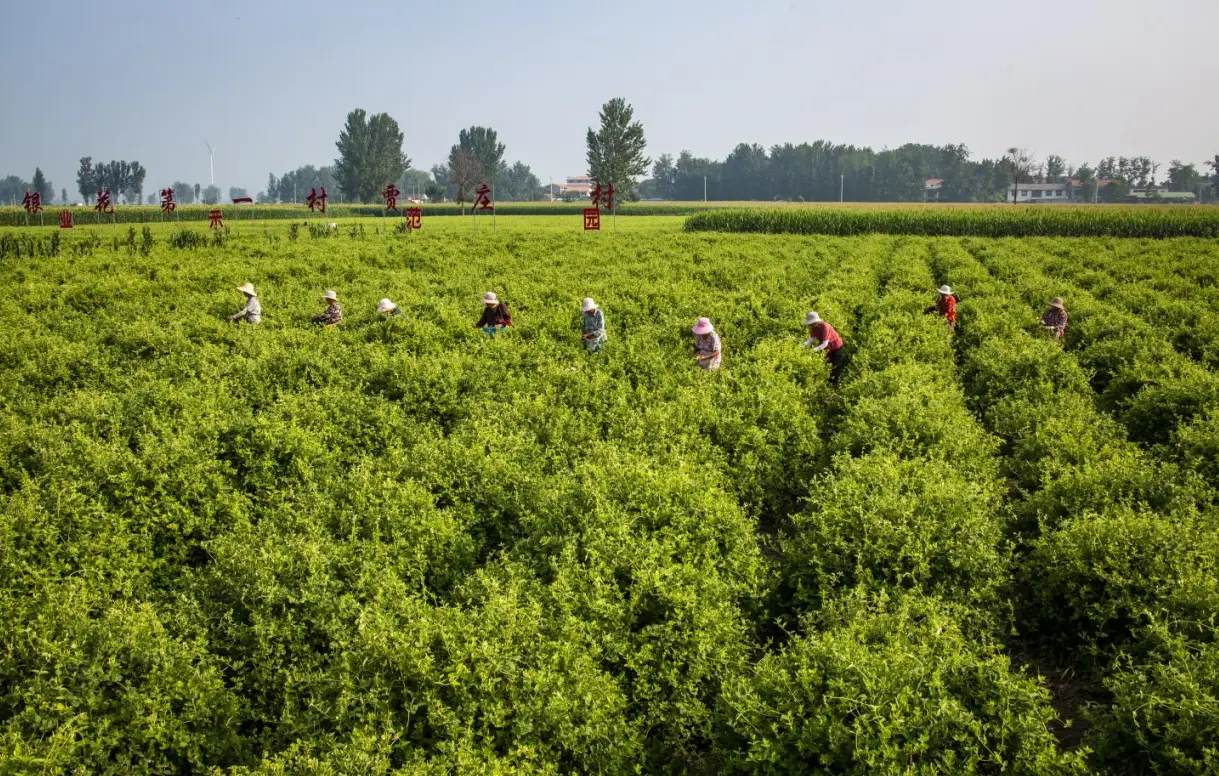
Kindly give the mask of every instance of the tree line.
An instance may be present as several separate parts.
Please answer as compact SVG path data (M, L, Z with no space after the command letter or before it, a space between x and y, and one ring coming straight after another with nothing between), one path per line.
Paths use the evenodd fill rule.
M1193 192L1204 200L1219 196L1219 154L1202 165L1173 160L1159 179L1160 166L1147 156L1102 158L1095 164L1072 165L1055 153L1041 161L1027 149L1012 147L1001 158L974 159L966 145L909 144L882 150L823 141L771 145L740 143L722 160L698 157L687 151L660 154L654 162L645 156L646 140L642 123L634 119L633 107L621 97L603 104L597 129L587 129L586 173L594 180L614 183L618 199L797 201L914 202L927 198L929 180L939 179L934 198L946 202L1004 201L1011 184L1076 182L1084 198L1107 202L1123 202L1133 191L1167 189L1174 192ZM391 115L351 110L336 142L337 157L330 166L305 165L277 176L269 172L266 186L255 198L263 203L302 203L311 191L327 190L329 197L340 202L377 202L387 183L395 183L402 198L472 202L477 186L488 183L496 201L529 201L552 197L555 188L542 184L525 162L505 162L506 149L493 128L475 125L461 130L446 159L426 171L414 169L403 149L405 135ZM77 175L78 190L87 204L103 186L128 204L141 203L146 171L138 161L93 162L91 157L82 157ZM54 200L54 188L37 168L31 184L12 174L0 181L0 202L19 202L26 190L38 190L47 204ZM220 188L176 181L171 186L177 203L220 203ZM229 199L246 196L245 190L232 186ZM147 202L154 205L160 192L153 192Z

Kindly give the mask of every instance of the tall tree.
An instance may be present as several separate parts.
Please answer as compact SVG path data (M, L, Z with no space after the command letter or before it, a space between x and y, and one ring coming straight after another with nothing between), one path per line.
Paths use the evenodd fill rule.
M197 185L193 185L179 181L175 181L170 188L174 193L176 203L189 205L196 201L195 192Z
M1010 147L1005 157L1014 187L1013 194L1013 202L1018 202L1019 182L1031 182L1032 172L1038 164L1032 152L1027 149L1018 147Z
M194 200L200 200L201 196L201 187L199 183L195 183L193 187L194 196Z
M39 167L36 168L31 184L32 189L38 193L42 202L49 203L54 199L54 194L53 185L47 180Z
M202 190L202 200L204 204L215 205L219 203L221 196L221 189L213 184L210 184Z
M61 204L68 205L68 197L66 191L66 187L61 190Z
M247 197L248 193L245 188L235 187L229 187L228 194L230 200L238 199Z
M652 178L656 196L663 199L673 199L676 181L676 171L672 154L662 153L655 162L652 169Z
M1194 164L1185 164L1179 160L1173 159L1167 171L1169 190L1176 192L1193 192L1202 178Z
M461 212L464 216L464 204L467 200L468 193L483 181L483 171L477 158L472 151L461 149L455 146L451 153L449 165L450 175L450 184L454 187L456 199L461 205Z
M651 162L643 153L646 143L642 123L633 120L633 108L622 98L614 98L603 105L600 114L600 129L596 132L590 127L586 134L588 175L602 184L612 183L621 197L630 198L639 178L646 174Z
M98 188L95 185L94 170L91 157L81 157L76 180L78 186L78 190L82 197L82 201L88 205Z
M1051 154L1046 157L1045 164L1045 183L1065 183L1067 174L1069 168L1065 159L1059 155Z
M134 203L139 204L143 197L143 192L147 170L137 161L130 162L130 165L126 191Z
M334 164L334 172L341 190L351 201L372 202L386 185L399 181L411 162L402 151L404 134L395 120L385 113L368 116L362 108L350 112L336 145L339 155Z
M473 126L459 132L458 144L450 148L449 165L452 166L455 153L459 150L470 152L477 160L486 182L494 186L498 177L504 172L503 159L506 145L498 142L497 132L490 127Z
M276 177L273 173L269 173L267 185L260 201L270 203L274 203L278 201L278 181Z
M29 182L15 175L9 175L0 180L0 204L9 204L11 205L19 203L30 186Z

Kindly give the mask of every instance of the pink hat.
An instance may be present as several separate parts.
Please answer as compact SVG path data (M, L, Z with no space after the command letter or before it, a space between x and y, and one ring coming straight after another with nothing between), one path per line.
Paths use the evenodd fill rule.
M709 319L705 317L700 317L695 325L692 329L692 332L697 335L704 335L712 331L713 331L713 326Z

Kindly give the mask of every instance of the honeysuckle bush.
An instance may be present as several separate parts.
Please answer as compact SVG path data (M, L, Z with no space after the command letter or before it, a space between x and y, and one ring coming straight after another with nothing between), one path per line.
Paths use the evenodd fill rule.
M1114 697L1109 708L1097 710L1096 726L1089 733L1089 740L1096 750L1098 761L1116 772L1137 772L1187 774L1215 773L1219 768L1219 645L1214 640L1200 645L1159 632L1154 634L1158 643L1155 652L1147 659L1125 661L1105 684Z
M963 634L957 622L968 617L949 604L916 595L882 596L851 594L825 609L804 635L756 663L751 674L731 680L721 697L723 734L718 744L723 772L775 774L814 772L854 774L1011 773L1015 774L1086 773L1081 755L1060 753L1046 725L1054 718L1045 691L1030 677L1015 673L997 645Z
M410 236L376 228L292 238L289 225L246 225L221 240L178 249L166 238L186 225L154 226L147 253L74 231L58 254L0 261L0 407L0 770L118 773L592 773L835 770L850 772L1072 772L1084 754L1059 754L1045 725L1056 716L1044 689L1006 653L1009 632L1055 644L1071 665L1115 689L1135 667L1157 665L1166 707L1207 636L1214 589L1211 411L1167 409L1181 420L1162 449L1126 439L1141 390L1114 402L1081 361L1101 326L1063 347L1038 335L1035 309L1056 280L1019 267L1018 243L951 239L683 234L674 218L626 219L620 232L584 235L570 218L503 218L498 233L441 218ZM848 364L834 388L824 355L801 348L807 310L816 309L847 338ZM1196 729L1165 711L1130 761L1161 763ZM707 314L723 336L725 366L715 374L694 367L690 325ZM604 305L610 338L603 354L586 355L578 342L579 300L590 295ZM493 340L472 328L488 288L512 305L515 327ZM925 310L944 281L961 291L961 325L955 333ZM227 325L246 280L257 285L265 316L260 327ZM338 290L346 321L329 330L311 324L326 288ZM372 312L385 295L405 311L393 320ZM1172 377L1184 403L1192 383Z

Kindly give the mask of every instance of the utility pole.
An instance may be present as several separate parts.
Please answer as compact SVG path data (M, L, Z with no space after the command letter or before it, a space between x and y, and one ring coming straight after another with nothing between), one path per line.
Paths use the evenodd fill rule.
M840 172L840 204L844 202L844 174Z
M707 201L707 178L708 177L704 176L704 203L708 202Z

